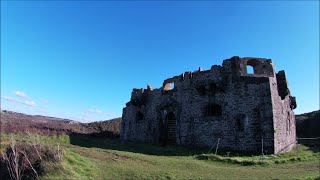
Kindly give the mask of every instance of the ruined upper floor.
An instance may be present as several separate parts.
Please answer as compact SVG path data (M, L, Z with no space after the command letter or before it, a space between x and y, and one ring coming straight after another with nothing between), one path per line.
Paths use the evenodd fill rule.
M200 68L194 72L188 71L176 76L164 80L163 84L161 88L154 88L149 84L146 89L142 88L138 89L133 89L130 102L131 104L136 105L145 104L148 94L154 91L161 91L161 94L171 94L184 89L195 88L200 95L207 95L214 94L218 92L223 93L229 84L233 84L238 82L242 82L248 84L253 84L268 83L270 78L274 78L277 83L279 96L283 99L288 95L290 95L288 84L284 71L279 71L277 74L271 59L248 57L242 58L235 56L231 58L223 61L222 65L214 65L208 70L204 70ZM297 107L294 102L293 108ZM292 96L292 100L295 101Z

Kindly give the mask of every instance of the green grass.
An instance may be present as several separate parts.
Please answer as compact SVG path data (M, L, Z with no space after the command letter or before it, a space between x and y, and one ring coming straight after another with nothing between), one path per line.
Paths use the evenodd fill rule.
M99 172L96 167L96 166L91 160L91 159L84 157L78 154L71 149L66 149L65 155L63 160L59 166L55 167L52 171L48 171L48 172L44 177L44 179L74 179L78 180L83 179L95 179L99 178Z
M314 148L304 146L299 144L299 148L295 147L291 152L284 153L276 155L266 155L262 156L256 155L257 156L241 155L236 155L238 156L231 155L230 157L226 157L225 153L221 152L219 154L221 155L207 154L203 154L197 155L194 157L200 160L205 160L221 162L227 163L238 164L246 166L251 165L262 165L279 164L283 164L300 162L304 162L319 161L320 159L320 154L319 147L312 147Z
M156 145L152 145L128 143L124 144L115 140L99 137L93 137L82 135L73 135L69 136L63 135L59 137L47 136L38 137L46 143L51 144L59 143L65 150L65 154L61 163L54 168L47 172L43 179L313 179L320 178L319 169L319 159L320 155L319 150L310 149L303 146L300 147L300 160L289 160L296 157L296 151L286 153L279 155L269 155L265 156L265 161L268 165L261 165L257 163L249 164L253 162L259 161L260 156L250 156L246 155L240 156L232 153L230 157L224 157L224 152L220 152L219 156L211 154L203 154L208 149L194 149L176 146L172 147L161 147ZM13 135L16 140L23 141L26 139L23 135ZM3 140L1 147L5 146L6 139L10 137L7 135L0 135ZM274 163L278 160L284 163ZM202 156L208 158L198 158Z

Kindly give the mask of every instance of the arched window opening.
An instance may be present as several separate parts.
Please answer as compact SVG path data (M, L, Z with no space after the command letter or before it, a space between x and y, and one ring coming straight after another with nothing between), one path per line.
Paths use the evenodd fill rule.
M247 74L254 74L254 70L253 66L249 65L245 66L247 67Z
M222 114L222 109L220 105L214 104L210 104L206 106L205 111L205 116L209 117L212 116L221 116Z
M249 59L246 64L247 74L257 74L269 76L273 76L273 70L272 65L267 62L261 61L257 59Z
M247 61L247 67L246 65L247 69L247 74L259 74L257 70L257 67L262 63L258 60L256 59L251 59Z
M144 119L144 117L143 113L139 111L138 113L137 111L136 117L136 121L139 121Z

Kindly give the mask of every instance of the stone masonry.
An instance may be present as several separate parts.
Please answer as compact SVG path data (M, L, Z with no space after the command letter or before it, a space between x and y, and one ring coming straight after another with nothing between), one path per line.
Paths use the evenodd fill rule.
M279 153L291 150L296 141L296 135L295 118L293 110L296 106L295 97L291 96L286 76L284 71L276 72L271 59L233 57L223 61L222 66L215 65L209 70L198 70L194 72L186 72L182 74L165 80L161 88L155 89L149 84L146 89L133 89L131 99L123 110L121 130L120 136L123 141L130 141L161 144L165 145L172 144L192 146L213 146L220 137L219 148L234 150L262 152L262 138L263 140L263 151L267 154ZM253 69L253 73L248 73L247 69L250 65Z

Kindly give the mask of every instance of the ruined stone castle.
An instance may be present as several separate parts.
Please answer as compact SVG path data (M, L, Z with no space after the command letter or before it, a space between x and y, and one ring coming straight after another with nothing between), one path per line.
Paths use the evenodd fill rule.
M215 65L209 70L198 70L194 72L186 72L165 80L161 88L155 89L149 84L146 89L133 89L131 99L123 110L121 130L121 139L127 141L153 143L165 145L172 144L194 146L213 146L220 137L219 148L234 150L261 152L263 146L263 153L277 153L291 150L296 141L296 135L295 118L293 110L296 106L295 97L291 96L285 72L280 70L277 74L271 59L233 57L223 61L222 66ZM253 68L253 72L249 73L248 68Z

